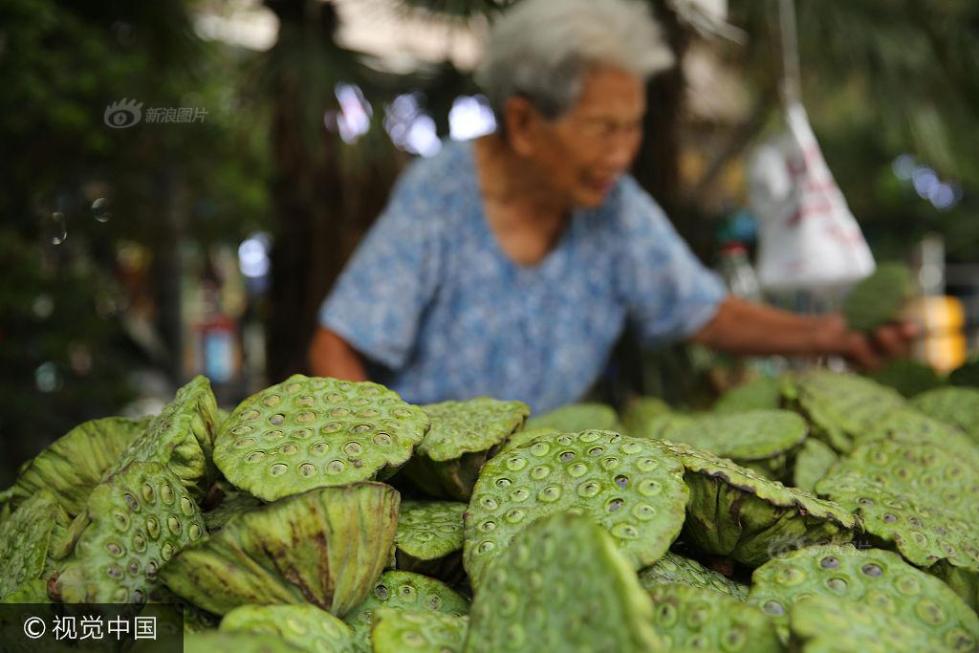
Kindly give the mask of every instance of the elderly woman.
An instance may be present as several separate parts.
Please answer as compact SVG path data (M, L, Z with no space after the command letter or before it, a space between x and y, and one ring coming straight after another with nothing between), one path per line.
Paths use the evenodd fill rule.
M320 311L320 325L309 354L314 374L359 380L370 377L393 388L409 401L423 403L483 395L526 401L539 412L579 399L599 376L617 339L629 321L649 344L688 339L724 351L747 354L841 354L868 367L904 348L908 335L900 328L884 328L872 339L848 330L840 316L803 317L729 297L718 279L693 256L656 203L627 173L641 141L646 78L673 65L672 55L643 5L625 0L524 0L496 23L477 77L497 114L497 132L471 142L448 142L436 156L414 162L397 184L387 208L365 238Z

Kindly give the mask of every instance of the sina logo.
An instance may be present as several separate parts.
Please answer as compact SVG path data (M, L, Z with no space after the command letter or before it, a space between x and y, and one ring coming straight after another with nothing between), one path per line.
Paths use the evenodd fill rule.
M126 128L135 125L141 120L143 103L134 100L124 98L114 102L106 107L104 115L104 121L107 126L111 128Z

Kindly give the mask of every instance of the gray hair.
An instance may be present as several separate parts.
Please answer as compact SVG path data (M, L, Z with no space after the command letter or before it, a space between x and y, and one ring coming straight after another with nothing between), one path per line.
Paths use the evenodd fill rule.
M556 118L573 106L580 94L584 76L590 66L608 64L644 78L673 66L674 57L646 6L634 0L521 0L494 25L480 65L476 72L476 80L486 94L497 117L498 128L502 130L502 111L507 98L519 95L525 97L548 118Z

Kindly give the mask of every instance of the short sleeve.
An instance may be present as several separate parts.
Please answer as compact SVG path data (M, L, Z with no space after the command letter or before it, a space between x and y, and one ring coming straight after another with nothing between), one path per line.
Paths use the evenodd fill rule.
M389 203L357 248L320 309L319 322L339 335L360 353L375 362L395 370L401 368L407 360L415 343L423 311L433 297L437 282L438 252L438 230L433 212L428 210L420 181L409 170L396 187Z
M630 321L636 326L645 344L657 344L686 338L695 334L713 317L726 294L725 288L718 276L706 268L689 249L655 201L628 176L620 185L620 242L625 251L619 259L620 266L621 291L628 306Z

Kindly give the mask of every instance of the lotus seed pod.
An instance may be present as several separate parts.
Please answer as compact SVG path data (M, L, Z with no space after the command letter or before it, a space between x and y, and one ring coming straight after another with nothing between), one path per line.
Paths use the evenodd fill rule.
M393 545L397 522L399 495L394 489L381 483L363 482L335 488L323 488L287 498L243 514L229 521L206 541L183 551L161 569L161 576L168 587L181 597L215 614L226 614L235 607L248 604L292 604L311 603L340 617L364 599L387 562Z
M65 560L55 585L58 596L66 603L144 603L157 582L159 569L181 550L206 538L204 523L199 509L181 483L180 478L159 464L135 462L128 465L94 489L85 508L86 524L70 556Z
M871 379L880 384L894 389L908 399L917 395L943 386L945 382L930 365L911 359L895 359L886 364L883 368L869 375Z
M518 431L513 434L509 438L495 455L495 457L530 442L541 436L559 433L554 429L546 427L541 428L525 429Z
M465 515L463 561L473 587L478 589L482 575L490 561L504 552L515 534L542 516L570 511L587 515L608 531L628 562L637 569L656 561L665 553L682 528L688 492L684 483L682 466L654 441L626 436L607 431L590 430L579 433L563 433L540 437L491 460L484 466Z
M861 437L878 424L893 411L906 406L906 401L895 391L860 376L818 370L803 373L782 385L789 406L808 420L812 426L813 435L823 440L837 451L846 452L852 448L854 439Z
M244 400L223 424L216 441L215 462L227 479L240 488L265 501L270 501L316 488L331 487L388 476L409 458L413 447L421 441L429 427L429 419L421 408L406 403L394 392L376 383L343 381L335 379L294 375L282 383L270 387Z
M24 590L25 585L42 577L52 538L57 530L67 528L68 517L52 493L42 490L21 503L20 507L0 526L0 600L9 600L8 595Z
M733 414L717 415L709 414L697 417L685 425L673 430L667 438L672 441L682 442L732 460L741 465L753 467L757 465L769 475L781 476L784 472L787 456L801 445L807 434L808 428L804 420L795 413L779 410L753 410Z
M761 653L779 653L783 650L773 621L760 610L728 595L711 590L683 584L658 584L647 590L653 602L655 628L669 650L682 649Z
M639 573L639 580L642 587L648 591L659 585L670 584L682 584L697 588L710 590L726 594L743 601L748 595L748 587L734 580L730 579L718 572L707 568L694 560L668 551L662 558L652 565L643 569Z
M49 491L61 506L72 516L82 511L89 494L101 480L105 472L121 455L126 448L146 430L151 418L135 420L118 417L112 417L87 421L77 426L53 443L25 465L7 495L12 509L41 490Z
M529 406L520 401L502 401L485 397L462 401L448 401L421 407L431 420L431 428L417 447L402 472L412 483L430 496L465 501L471 496L472 488L483 464L505 442L507 438L524 424L530 411Z
M103 480L107 479L134 462L147 462L158 463L179 477L183 486L197 498L202 496L215 473L211 465L217 405L207 377L198 376L177 391L175 398L150 423L146 430L134 440L105 473Z
M970 437L954 426L927 416L911 408L893 410L865 432L858 442L867 443L884 439L915 444L928 443L940 449L951 453L969 463L974 469L979 467L979 450Z
M599 403L578 403L564 406L543 414L531 417L526 424L526 429L550 428L557 432L577 432L585 430L616 430L618 426L618 417L614 409L607 405Z
M857 284L848 294L843 304L843 312L849 328L859 331L872 331L883 325L895 320L912 293L911 274L905 265L889 263L881 265L870 275Z
M814 438L807 438L797 454L793 471L793 485L797 488L809 492L813 491L816 483L822 478L837 461L838 457L832 448L823 442Z
M407 651L416 651L420 653L461 653L468 623L468 618L464 616L456 616L429 611L409 610L397 610L389 608L380 608L375 613L370 638L373 653L403 653Z
M148 605L161 604L171 606L182 613L183 623L183 630L184 634L203 632L217 629L221 618L185 601L176 595L163 584L158 584L150 591Z
M691 493L684 533L691 543L707 553L729 557L750 567L756 567L787 547L820 543L842 543L851 541L856 522L852 514L841 506L818 498L808 493L765 478L728 460L682 444L663 441L662 445L682 462L686 470L685 478Z
M359 650L370 650L370 637L375 612L382 609L429 611L455 617L463 617L469 613L469 603L465 598L440 581L410 572L398 571L388 571L381 575L364 601L346 616L345 620L352 628L355 634L355 641Z
M265 505L262 501L247 493L227 484L227 487L223 487L219 493L221 502L203 514L209 533L223 528L230 521L240 515L257 509Z
M353 632L348 625L334 616L315 606L308 605L246 605L233 609L221 620L220 631L226 633L248 633L258 635L273 635L303 650L324 653L351 653L355 650L353 642Z
M8 593L0 595L0 603L15 604L51 604L52 602L48 596L47 587L47 581L43 578L38 578L27 581Z
M759 377L729 390L719 397L713 407L714 412L728 414L759 410L777 410L781 404L781 389L782 383L777 379L769 377Z
M652 420L658 417L670 414L672 409L664 400L654 397L639 397L630 402L623 413L621 420L623 433L636 437L651 437L647 427Z
M923 500L917 495L909 495L893 491L878 481L860 473L833 471L816 484L816 494L828 497L851 511L860 518L862 529L879 541L893 547L907 560L917 566L926 568L946 560L951 566L979 573L979 547L975 524L947 511L932 500Z
M612 651L627 653L665 650L653 626L653 606L640 586L631 565L608 533L587 516L562 513L545 516L519 532L503 553L492 560L486 570L483 584L477 591L470 615L470 624L463 650L467 653L500 653L535 650L546 651Z
M979 478L967 460L928 443L897 442L890 440L879 440L859 446L831 469L830 476L852 474L864 476L881 484L884 489L912 498L918 504L929 504L949 514L974 523L979 523Z
M935 389L916 396L911 402L912 406L921 412L933 418L957 427L970 436L975 444L979 445L979 388L961 387L951 387Z
M207 631L209 632L194 633L184 636L183 648L185 653L216 653L220 652L249 653L305 653L313 649L293 645L275 635L238 632Z
M920 630L928 631L951 651L975 651L979 641L979 617L942 581L909 565L898 554L878 549L859 550L851 546L826 545L808 547L771 560L754 571L749 601L780 621L787 622L790 608L797 600L810 596L822 596L875 606Z
M426 563L438 569L438 563L447 559L454 554L460 553L463 545L463 514L466 508L465 503L404 501L401 508L395 541L397 549L397 568L413 571L423 567Z
M917 629L879 606L823 596L811 596L799 600L791 607L790 618L791 636L789 650L807 653L837 653L841 652L878 653L912 653L950 650L927 630Z

